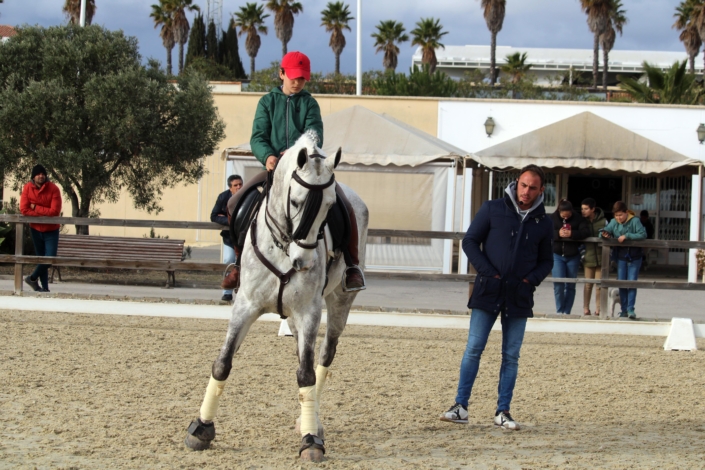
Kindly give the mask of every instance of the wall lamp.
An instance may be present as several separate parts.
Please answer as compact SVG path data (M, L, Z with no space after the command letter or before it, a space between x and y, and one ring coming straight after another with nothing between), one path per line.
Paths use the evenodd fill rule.
M485 130L487 134L488 138L491 137L495 127L495 123L492 117L488 117L486 121L484 123ZM705 132L705 125L700 124L703 129L704 134ZM705 133L702 141L701 139L701 144L705 139Z
M697 130L698 139L701 145L705 142L705 124L701 123L697 129Z

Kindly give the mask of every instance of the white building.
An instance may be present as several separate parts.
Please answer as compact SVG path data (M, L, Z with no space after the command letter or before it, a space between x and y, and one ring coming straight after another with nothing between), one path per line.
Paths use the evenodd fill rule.
M537 77L537 83L548 84L557 76L572 73L574 81L580 75L592 80L593 54L592 49L559 49L537 48L519 48L499 45L496 49L497 68L506 63L506 56L518 53L527 53L527 63L532 65L529 73ZM608 85L614 85L617 81L617 74L629 75L637 77L643 73L643 62L665 69L671 67L674 62L687 59L686 52L654 51L636 51L612 50L609 55ZM461 78L465 72L478 69L488 73L490 66L490 45L468 45L466 46L447 46L443 49L436 49L438 64L437 69L455 78ZM420 66L422 54L419 47L412 57L412 65ZM703 74L703 62L700 55L695 61L695 74ZM602 74L602 51L600 51L600 74ZM601 75L598 83L602 83Z

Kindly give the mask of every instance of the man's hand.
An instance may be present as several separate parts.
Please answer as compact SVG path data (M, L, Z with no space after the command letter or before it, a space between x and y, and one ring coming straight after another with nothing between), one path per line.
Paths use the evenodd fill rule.
M273 171L278 161L278 158L273 155L269 155L271 156L267 157L266 164L265 164L267 172L268 171Z
M611 238L611 237L610 233L609 233L605 231L602 232L602 237L605 238Z
M619 237L618 240L621 244L626 238L626 235L623 235Z
M561 228L559 231L559 236L563 238L570 238L572 232L571 231L571 230Z
M530 284L528 280L525 278L523 280L524 283Z
M501 279L500 275L495 275L494 278L499 279Z
M33 204L30 204L31 209L34 210L36 206L36 205L32 203Z

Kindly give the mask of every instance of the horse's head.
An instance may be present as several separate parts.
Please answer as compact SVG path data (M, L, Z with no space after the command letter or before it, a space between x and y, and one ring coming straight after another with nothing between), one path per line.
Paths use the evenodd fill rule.
M319 234L329 209L336 202L334 170L341 158L341 152L339 148L334 158L327 157L316 144L318 139L311 133L306 133L299 138L293 147L287 150L281 159L275 172L271 196L279 200L278 209L286 219L286 230L290 240L288 253L293 266L298 271L305 271L312 268L316 259Z

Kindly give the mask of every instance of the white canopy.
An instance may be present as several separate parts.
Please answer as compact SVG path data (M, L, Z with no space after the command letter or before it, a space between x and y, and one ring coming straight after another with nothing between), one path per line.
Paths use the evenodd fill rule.
M443 158L463 157L468 153L431 135L397 120L386 114L377 114L362 106L353 106L323 118L324 128L324 142L323 151L332 156L340 146L343 151L343 160L346 164L416 166ZM227 159L230 155L237 156L252 155L249 142L223 150L222 158Z
M651 173L660 173L698 162L590 112L583 112L576 115L477 152L471 156L473 160L488 167L497 169L520 168L530 163L546 168L560 167L565 168L600 169L646 174Z

